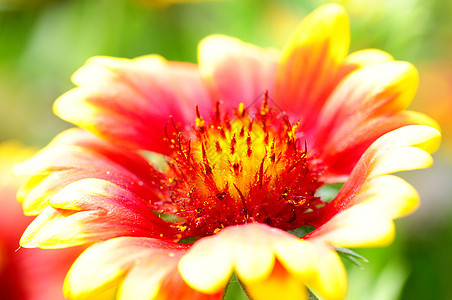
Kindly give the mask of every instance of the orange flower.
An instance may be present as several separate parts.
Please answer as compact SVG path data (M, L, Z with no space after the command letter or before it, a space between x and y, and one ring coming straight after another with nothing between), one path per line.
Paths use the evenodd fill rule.
M199 65L167 61L156 55L131 60L99 57L92 59L73 76L76 87L58 99L54 108L60 117L82 128L65 131L34 157L16 168L16 172L33 175L18 197L27 214L39 215L27 229L21 240L22 247L58 248L93 243L75 263L66 277L64 292L69 299L89 299L101 295L115 295L119 299L219 299L233 271L254 299L302 299L307 297L306 287L324 299L344 299L346 292L346 274L334 247L378 246L389 243L394 235L394 219L411 212L418 206L418 194L407 182L389 173L427 167L432 163L430 153L438 147L440 136L434 121L422 114L405 110L417 89L417 72L411 64L393 60L389 54L376 50L364 50L347 55L349 43L348 19L341 5L326 5L306 18L282 52L262 49L225 36L211 36L202 41L199 48ZM323 185L345 181L337 196L329 202L320 197ZM301 239L290 230L305 231Z

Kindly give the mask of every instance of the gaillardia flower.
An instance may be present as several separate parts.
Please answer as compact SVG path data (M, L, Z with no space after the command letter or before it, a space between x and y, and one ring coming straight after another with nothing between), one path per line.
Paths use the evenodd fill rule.
M305 299L308 288L323 299L343 299L347 291L346 273L335 248L384 245L390 242L394 234L393 219L412 212L418 204L418 194L407 182L389 173L429 166L433 162L429 153L437 148L440 136L435 122L421 114L405 110L415 93L418 75L412 64L393 60L391 56L379 50L364 50L347 55L349 43L348 17L340 5L326 5L307 17L282 51L262 49L225 36L210 36L199 45L199 65L167 61L155 55L130 60L101 57L93 58L74 75L73 80L77 87L56 100L54 108L57 115L81 128L66 130L34 157L16 168L16 172L31 174L31 178L18 194L26 214L39 215L26 230L21 240L22 247L58 248L93 243L76 261L67 275L63 290L69 299L90 299L107 296L123 299L220 299L233 271L254 299ZM321 196L325 185L344 182L336 197L330 201Z

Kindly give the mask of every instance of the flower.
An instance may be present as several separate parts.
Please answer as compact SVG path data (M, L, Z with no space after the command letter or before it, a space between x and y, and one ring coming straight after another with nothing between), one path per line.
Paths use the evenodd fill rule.
M0 171L0 287L3 300L33 300L64 299L61 287L66 273L74 260L81 251L77 249L61 249L50 251L39 249L24 249L19 247L19 239L31 218L24 217L19 204L15 200L15 194L19 186L24 182L24 178L12 177L11 170L13 165L32 156L35 151L25 147L14 141L8 141L0 144L0 160L1 164Z
M440 136L436 123L425 115L405 110L415 93L418 75L412 64L393 60L389 54L376 50L363 50L348 55L349 33L347 14L340 5L325 5L306 18L282 52L259 48L229 37L211 36L202 41L199 48L199 65L167 61L155 55L130 60L101 57L93 58L74 75L73 80L77 87L56 100L54 108L57 115L81 128L64 131L35 156L17 167L15 172L33 175L19 194L25 213L38 216L24 233L20 243L24 247L58 248L94 243L75 262L65 279L64 290L68 299L89 299L101 295L115 295L119 299L219 299L233 271L254 299L303 299L307 296L306 287L324 299L344 299L347 286L346 274L334 247L378 246L389 243L394 235L394 219L412 212L418 206L418 196L412 185L389 173L427 167L433 162L430 153L438 147ZM321 197L322 186L345 182L336 197L329 201ZM293 230L304 233L297 237Z

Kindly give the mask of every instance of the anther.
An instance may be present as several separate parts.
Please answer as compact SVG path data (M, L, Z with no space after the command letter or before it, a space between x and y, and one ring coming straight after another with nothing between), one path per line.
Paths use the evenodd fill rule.
M264 164L266 156L267 155L265 155L262 160L261 165L260 163L259 174L259 188L260 190L263 184L264 170Z
M235 148L236 144L237 143L235 133L233 137L231 140L231 147L230 145L231 154L232 156L235 152Z
M248 127L248 131L251 132L252 132L253 125L254 121L254 119L253 119L249 122Z
M196 105L196 127L198 127L202 133L203 132L205 131L205 122L201 115L200 114L198 105Z
M219 123L221 122L220 107L220 101L217 101L215 106L214 111L215 121Z
M242 102L240 103L239 104L237 111L237 115L240 117L244 117L245 115L245 108L243 103Z
M220 145L219 141L215 141L215 144L217 153L221 153L222 151L222 149Z
M239 136L241 137L245 136L244 135L245 130L244 132L245 129L243 125L240 131Z
M205 149L204 144L202 144L202 151L203 159L205 170L206 175L210 175L212 174L212 170L209 164L207 156Z

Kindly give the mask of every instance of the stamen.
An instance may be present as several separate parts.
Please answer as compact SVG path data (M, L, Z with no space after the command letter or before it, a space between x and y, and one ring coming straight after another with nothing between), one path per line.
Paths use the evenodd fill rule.
M236 190L239 195L242 202L242 206L243 212L245 216L245 219L246 221L249 217L248 210L246 204L246 200L239 188L234 183L233 186L234 186Z
M215 144L217 153L221 153L222 151L222 149L220 145L219 141L215 141Z
M260 110L255 114L246 112L243 104L238 106L230 120L228 113L223 115L217 102L212 120L204 120L196 106L196 126L185 132L170 132L165 128L166 139L172 150L168 164L167 179L162 186L161 191L169 195L170 200L161 203L158 210L176 214L177 220L173 226L179 231L181 238L198 237L214 234L223 227L251 222L260 222L286 230L291 230L304 225L324 205L319 198L314 196L316 190L322 183L318 181L320 169L307 154L307 140L304 141L304 150L298 150L296 146L297 142L298 123L292 127L286 115L273 113L269 105L267 92ZM170 118L174 128L177 129L174 119Z
M203 143L201 146L202 147L202 151L203 161L205 169L205 174L210 176L211 174L212 176L212 168L210 166L205 149L205 147Z
M239 136L240 137L244 137L244 132L245 134L244 127L243 125L240 131Z
M240 117L244 117L245 115L245 108L243 103L239 103L239 105L237 111L237 115Z
M215 123L219 123L221 122L220 105L220 101L217 101L214 109L214 119Z
M259 190L261 189L263 181L264 174L264 170L263 169L266 156L267 155L265 155L262 160L260 165L259 172L259 180L258 178L259 184Z
M231 155L234 155L235 151L235 147L237 143L236 137L234 133L233 139L232 137L230 144Z

